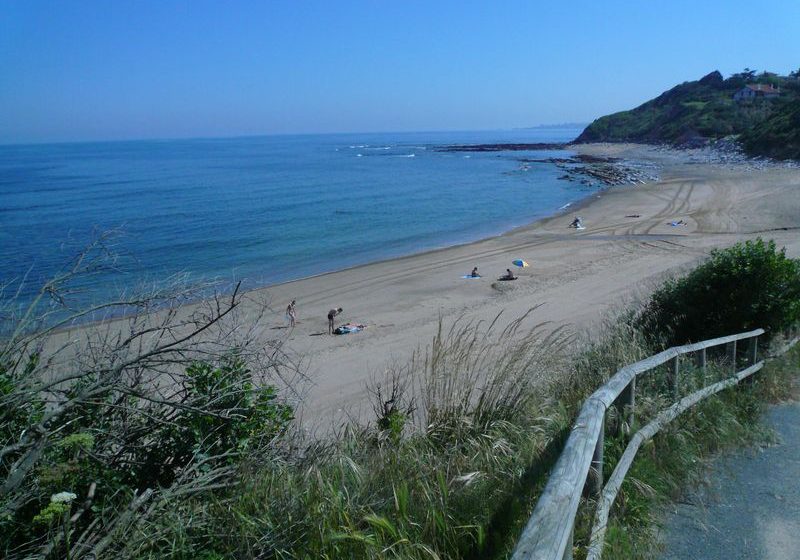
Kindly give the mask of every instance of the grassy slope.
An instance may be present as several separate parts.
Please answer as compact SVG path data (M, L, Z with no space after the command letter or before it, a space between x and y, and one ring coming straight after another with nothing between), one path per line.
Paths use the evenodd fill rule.
M800 159L800 97L781 103L772 114L764 121L757 124L743 133L741 139L746 151L751 154L771 157L777 159Z
M783 96L776 100L760 100L750 103L736 103L732 95L743 86L745 81L737 76L724 80L719 72L714 72L699 80L680 84L636 108L599 118L583 131L576 142L620 142L625 141L681 144L699 139L712 139L741 134L745 148L750 154L784 158L800 158L800 85L794 80L779 77L758 79L759 82L773 82L782 88Z

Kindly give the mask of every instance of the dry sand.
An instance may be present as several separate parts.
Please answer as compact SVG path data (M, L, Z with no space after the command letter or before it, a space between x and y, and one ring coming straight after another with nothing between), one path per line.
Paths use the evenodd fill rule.
M265 288L247 296L270 299L275 311L257 326L262 337L285 338L288 350L303 359L310 382L303 409L305 419L328 423L344 411L359 416L369 410L365 383L391 366L407 364L415 350L430 343L442 318L447 325L458 318L492 321L502 310L501 326L536 306L535 322L549 321L552 328L567 324L577 330L590 329L612 310L651 289L663 275L689 267L713 249L760 236L773 239L795 257L800 255L800 170L777 167L755 170L746 165L689 164L682 154L636 145L591 145L579 147L582 152L658 163L662 180L651 184L615 188L599 193L561 214L499 236L474 243L363 266ZM327 311L340 306L345 310L337 322L350 321L370 325L364 332L340 336L327 336ZM285 306L296 298L299 323L294 329L286 329ZM579 231L567 227L575 213L582 215L586 230ZM495 280L511 267L520 277L512 283ZM530 262L530 268L515 269L510 261L520 258ZM480 279L463 279L476 265L484 277ZM84 329L76 329L59 336L73 338ZM685 220L687 226L671 227L667 222Z
M606 313L651 288L663 275L695 263L713 249L760 236L774 239L793 256L800 256L800 170L777 167L753 171L744 165L687 164L680 154L632 145L594 145L581 147L582 152L654 161L661 166L661 181L653 184L615 188L596 195L565 213L497 237L474 243L368 265L266 288L277 310L273 327L286 324L282 311L288 301L297 299L299 324L287 334L289 349L305 357L312 385L306 402L307 416L324 418L344 409L358 415L367 407L365 383L392 365L408 363L413 350L431 343L441 316L448 323L460 317L475 320L491 320L501 311L506 322L541 304L535 313L537 322L551 321L554 326L571 325L578 330L596 325ZM369 328L357 334L328 337L326 313L336 307L345 308L340 320L369 324ZM582 215L586 229L580 232L567 227L574 213ZM495 282L510 267L520 276L516 282ZM524 258L532 267L519 270L510 264L513 259ZM475 266L479 267L483 279L462 279ZM684 219L686 226L672 227L667 222Z

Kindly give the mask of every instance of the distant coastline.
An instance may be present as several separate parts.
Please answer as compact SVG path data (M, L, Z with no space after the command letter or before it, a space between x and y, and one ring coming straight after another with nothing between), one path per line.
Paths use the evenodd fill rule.
M569 123L547 124L542 124L533 126L525 127L516 127L512 130L535 130L558 129L578 129L583 130L592 123L588 122L567 122Z

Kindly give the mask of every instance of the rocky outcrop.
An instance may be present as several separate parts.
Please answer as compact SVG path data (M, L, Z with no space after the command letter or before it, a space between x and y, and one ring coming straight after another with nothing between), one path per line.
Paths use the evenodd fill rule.
M536 163L547 163L555 165L565 172L558 179L576 182L590 186L614 186L640 184L657 181L658 175L656 167L651 164L627 161L616 158L578 154L573 156L565 158L553 157L555 158L533 159L522 158L518 160L525 164Z
M562 150L566 148L568 144L560 143L499 143L497 144L447 145L435 148L436 151L445 152L489 152L512 151L530 151L553 150Z

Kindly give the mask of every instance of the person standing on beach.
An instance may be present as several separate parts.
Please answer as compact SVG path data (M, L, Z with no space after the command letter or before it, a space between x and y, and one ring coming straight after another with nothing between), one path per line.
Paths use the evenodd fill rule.
M294 328L296 324L296 300L292 300L290 304L287 307L286 312L286 316L289 321L290 327Z
M343 308L339 308L335 309L331 309L328 314L328 334L334 334L335 325L334 324L334 318L343 312Z

